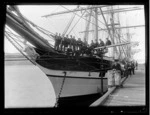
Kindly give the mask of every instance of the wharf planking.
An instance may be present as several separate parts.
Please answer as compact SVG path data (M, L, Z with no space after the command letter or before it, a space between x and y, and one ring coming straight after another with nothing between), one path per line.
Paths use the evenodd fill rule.
M123 88L116 88L116 90L111 94L109 96L105 102L104 101L103 106L142 106L146 104L145 97L146 97L145 93L146 95L145 86L146 88L145 81L145 70L144 66L140 66L137 71L136 69L135 71L135 75L129 76L126 80L123 85Z

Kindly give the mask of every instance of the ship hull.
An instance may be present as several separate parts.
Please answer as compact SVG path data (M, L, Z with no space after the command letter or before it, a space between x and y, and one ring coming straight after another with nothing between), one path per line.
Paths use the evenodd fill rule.
M96 94L81 95L75 96L61 97L59 98L58 103L58 107L75 107L73 106L80 107L88 107L95 101L99 98L101 98L99 97L103 95L99 93L94 93Z
M100 97L100 96L103 90L103 93L107 91L107 78L104 77L102 78L99 77L99 72L84 72L74 71L70 71L54 70L43 67L40 65L38 65L43 72L47 75L51 82L55 91L56 99L56 101L59 96L58 105L61 106L71 106L82 105L87 106L91 104L95 100ZM102 83L104 84L101 84Z

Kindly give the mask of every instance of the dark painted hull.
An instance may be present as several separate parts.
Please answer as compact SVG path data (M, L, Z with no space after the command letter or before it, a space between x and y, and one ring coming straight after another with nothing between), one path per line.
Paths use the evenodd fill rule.
M111 66L112 61L104 59L93 57L81 57L77 58L73 57L72 58L68 57L54 56L43 56L36 60L37 63L46 68L54 70L58 70L71 71L88 71L86 72L93 71L91 72L96 71L94 72L104 71L104 70L106 71L110 69L110 64Z
M92 94L88 95L78 96L64 97L59 98L58 105L58 107L72 107L77 106L88 107L95 101L99 98L101 97L99 96L103 96L99 93L95 93L97 94Z

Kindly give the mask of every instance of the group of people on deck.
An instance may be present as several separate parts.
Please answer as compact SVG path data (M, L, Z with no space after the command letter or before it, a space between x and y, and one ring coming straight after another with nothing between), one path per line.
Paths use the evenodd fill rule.
M114 61L114 62L111 67L112 71L113 69L118 70L122 73L120 74L127 77L129 74L130 76L135 74L135 71L134 70L138 68L138 64L136 60L136 62L134 61L129 61L121 60L123 61L115 60ZM34 48L29 45L28 45L26 40L25 39L23 43L25 46L22 51L28 53L26 54L30 56L28 57L31 57L32 62L33 61L37 59L40 55L36 52ZM92 47L94 49L96 47L104 46L105 45L103 41L100 38L100 41L99 39L100 43L96 42L94 44L93 39L90 46L88 48L86 43L86 45L84 43L84 46L87 46L85 47L84 51L88 50L87 49ZM81 43L80 45L75 46L76 45L70 45L69 43L70 47L72 46L74 47L72 47L74 51L76 51L76 47L77 48L82 51L82 48L84 48L82 44L82 42L81 39L78 39L80 40L75 42L77 42L81 41L80 43ZM107 40L106 45L111 45L111 43L108 39L109 38L106 38Z
M99 39L99 42L97 39L95 42L92 40L91 39L91 44L89 44L85 41L84 43L81 39L82 38L75 39L75 36L70 35L70 38L67 34L66 36L56 33L56 35L52 37L56 38L55 39L55 44L54 46L55 50L60 51L67 52L67 54L73 54L71 55L78 54L85 55L83 54L91 55L95 54L100 55L108 51L109 50L104 48L100 49L95 49L93 48L109 45L111 45L111 41L107 38L106 39L106 43L103 42L102 39Z
M66 52L68 56L69 55L72 54L72 56L78 56L86 54L90 56L94 55L92 54L98 55L99 55L99 56L105 52L104 50L106 50L105 48L99 49L95 49L93 48L109 45L111 45L111 41L107 38L106 39L106 43L103 42L102 39L99 39L99 43L97 39L95 42L92 39L91 42L90 46L87 42L83 42L79 37L77 41L75 38L75 36L70 35L70 39L68 35L65 36L67 37L61 36L61 34L56 33L56 35L52 37L56 38L55 39L55 47L54 45L55 50ZM36 60L39 56L39 55L35 50L35 49L28 44L27 45L27 40L24 40L23 43L25 47L24 47L22 51L27 53L32 59L30 60Z

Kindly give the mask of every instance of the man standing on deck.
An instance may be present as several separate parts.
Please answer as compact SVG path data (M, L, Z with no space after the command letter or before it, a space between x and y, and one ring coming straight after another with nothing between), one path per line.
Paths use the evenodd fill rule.
M128 65L127 61L125 61L124 66L125 71L124 72L124 76L127 77L128 77L129 72L128 69Z
M127 66L128 70L128 72L131 78L132 73L131 72L131 62L128 62Z
M91 42L90 47L92 47L93 49L94 43L92 39Z
M95 40L94 47L95 48L99 46L98 40Z
M100 39L99 40L100 42L99 47L100 47L105 45L103 41Z
M76 40L74 36L73 38L71 34L70 37L71 44L70 42L71 45L71 48L74 53L76 50Z
M91 51L91 55L95 54L94 53L94 44L93 40L91 40L91 44L90 44L89 48Z
M87 46L87 42L85 41L84 43L83 41L80 51L83 57L84 54L86 54Z
M113 66L112 64L112 69L118 70L121 71L121 66L118 62L118 60L115 60Z
M93 46L93 54L97 54L98 52L98 50L96 49L94 49L95 48L99 46L98 40L95 40L95 44L94 42Z
M136 65L136 71L138 68L138 64L136 60L135 67Z
M105 48L101 48L99 49L98 50L98 55L101 56L103 55L104 49ZM104 46L105 45L103 41L100 39L99 38L100 44L99 42L98 47Z
M58 38L59 39L58 42L58 49L62 51L62 38L60 32Z
M81 50L81 48L83 44L80 37L79 39L78 37L77 44L77 49Z
M73 56L72 45L72 35L70 35L70 39L67 34L66 38L67 36L67 45L68 43L67 52L68 57L69 56Z
M111 45L111 41L107 38L106 39L106 45Z
M55 38L55 47L54 45L55 50L58 50L59 45L58 44L58 33L56 31L56 34L54 38Z
M111 57L112 55L112 48L107 48L108 53L106 53L106 56ZM107 38L106 39L106 46L111 45L111 41Z
M61 46L61 51L64 51L65 41L64 33L63 35L62 33L61 40L61 44L60 42Z
M76 41L75 36L73 36L73 47L74 53L77 49L77 39Z
M70 42L69 46L73 51L73 38L71 34L70 36Z
M131 71L134 76L135 73L134 72L135 66L133 60L131 63Z
M69 39L67 34L65 38L64 36L63 46L64 44L64 49L63 50L64 52L68 50L65 49L67 49L69 44Z

